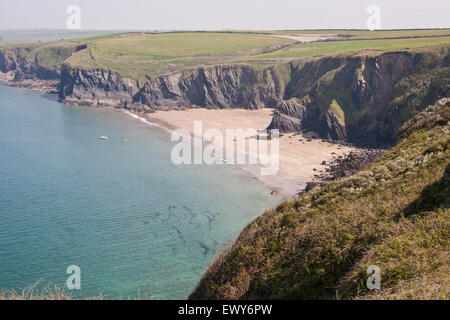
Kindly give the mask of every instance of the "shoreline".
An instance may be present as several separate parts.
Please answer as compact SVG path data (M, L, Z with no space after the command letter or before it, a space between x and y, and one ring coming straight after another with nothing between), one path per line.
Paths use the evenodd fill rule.
M271 194L279 194L283 201L292 198L305 191L309 190L310 186L322 185L335 178L336 164L365 149L344 143L323 140L318 138L315 132L306 133L280 133L280 166L278 172L274 175L262 175L258 173L262 165L234 165L257 179L272 190ZM271 120L273 109L266 108L255 110L250 110L238 108L230 109L182 108L183 109L161 110L147 113L121 108L112 104L97 104L91 106L106 108L119 111L150 126L156 127L169 133L177 129L187 129L193 137L193 121L200 120L206 125L204 131L210 128L227 129L266 129ZM57 83L53 81L41 80L28 80L18 81L4 80L0 82L6 86L22 88L45 93L56 94ZM84 105L80 103L60 101L60 103L67 104ZM249 151L246 149L246 157Z
M306 184L291 177L281 172L279 172L275 175L264 176L259 174L259 171L262 167L262 165L237 164L233 166L242 171L252 179L256 179L268 188L271 189L271 193L275 193L272 195L279 195L280 198L278 202L285 201L295 196L299 193L298 185L304 188ZM184 128L179 128L169 122L163 121L149 117L148 119L144 114L134 112L127 110L122 110L122 112L137 120L141 121L150 126L156 127L169 133L177 129L182 129ZM192 138L197 138L191 133ZM209 142L204 142L204 145L209 144ZM224 161L223 165L227 165Z
M34 91L46 93L51 94L58 94L59 80L44 80L28 79L17 81L15 81L4 76L0 76L0 83L6 86L10 87L28 89Z
M328 168L338 157L345 158L353 151L359 148L337 143L331 143L315 137L316 133L310 132L305 134L295 133L280 134L280 166L278 172L274 175L264 176L258 173L262 165L235 165L246 171L266 185L273 189L275 193L280 193L286 199L294 197L303 191L309 182L323 183L327 181L321 177L326 174ZM246 110L242 109L214 109L194 108L183 110L159 111L144 114L130 111L127 112L154 124L164 127L170 130L187 129L193 137L193 121L201 120L203 124L203 131L214 127L224 133L226 129L265 129L270 123L273 109ZM246 148L246 157L249 152Z
M280 198L279 202L284 201L298 194L299 189L293 185L293 183L302 185L302 183L298 181L293 181L287 176L283 176L283 174L278 174L276 179L273 179L273 176L267 176L265 177L258 174L258 172L261 167L260 165L236 165L235 167L241 170L251 178L255 178L258 180L274 192L275 190L279 192ZM169 122L157 119L149 118L147 116L148 114L120 108L112 104L90 104L76 103L73 101L57 101L60 103L68 105L88 106L100 108L105 108L125 114L129 117L142 122L149 126L157 128L170 134L174 130L178 129L178 127ZM39 80L24 80L20 81L4 80L0 80L0 85L4 85L8 87L27 89L32 91L50 94L57 94L57 92L53 90L49 90L49 83L53 84L53 81Z

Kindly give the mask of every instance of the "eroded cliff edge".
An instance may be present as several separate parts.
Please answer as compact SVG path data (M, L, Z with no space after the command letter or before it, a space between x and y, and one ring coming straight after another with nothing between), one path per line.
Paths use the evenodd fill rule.
M187 107L260 109L266 107L276 109L270 129L278 129L283 132L316 131L322 139L340 140L365 145L389 144L393 142L396 133L402 124L427 106L450 94L449 73L449 48L413 52L395 52L376 55L359 55L327 57L304 60L258 69L250 65L229 65L209 66L154 78L141 85L135 80L124 78L113 72L102 70L86 70L64 66L61 72L61 84L59 93L61 101L90 104L109 105L145 112L161 109Z
M60 75L61 67L65 60L75 52L86 49L87 46L82 44L65 45L39 46L40 47L28 46L6 47L0 48L0 74L2 78L14 81L20 81L29 79L40 80L60 80Z

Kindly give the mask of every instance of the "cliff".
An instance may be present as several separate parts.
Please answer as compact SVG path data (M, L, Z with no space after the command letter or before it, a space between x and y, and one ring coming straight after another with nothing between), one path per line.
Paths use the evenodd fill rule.
M5 79L14 81L33 80L59 80L61 67L65 59L69 57L75 52L85 49L86 45L71 44L62 44L49 46L43 45L37 45L10 47L6 47L0 48L0 77Z
M341 140L360 145L391 145L401 125L426 107L439 99L450 95L450 85L449 48L441 47L420 50L393 52L376 55L372 54L357 54L330 56L318 58L305 58L296 62L281 63L263 69L250 64L216 65L189 69L149 79L143 83L108 70L77 68L63 62L75 52L85 49L86 45L63 43L54 46L0 48L0 74L2 78L17 81L26 79L58 81L59 99L64 102L91 105L106 105L143 112L150 112L154 110L198 106L208 108L236 108L257 109L267 107L275 109L273 120L268 129L278 129L282 132L314 131L323 139Z
M64 66L61 73L61 82L60 99L66 101L106 99L116 100L118 104L127 105L131 107L135 105L146 106L148 110L164 108L172 108L198 106L208 108L236 108L257 109L265 107L276 107L279 100L281 100L285 89L285 81L281 75L286 66L269 68L260 70L244 65L232 65L230 66L210 66L149 79L141 88L138 82L122 77L117 73L103 70L85 70Z
M117 73L100 69L93 70L73 69L66 65L63 65L60 76L59 99L66 102L73 102L81 104L95 105L100 104L112 105L118 107L125 107L127 103L131 103L135 94L140 90L139 82L132 79L124 78Z
M277 128L283 131L292 131L294 121L296 130L301 127L305 130L316 131L321 138L348 141L359 144L390 144L394 142L395 135L402 124L419 112L442 97L449 97L450 91L449 49L413 52L395 52L378 55L361 55L330 57L317 59L301 64L294 69L290 80L286 87L284 98L289 102L282 102L269 128Z
M236 108L257 109L267 107L276 109L270 129L278 129L283 132L316 131L321 138L346 141L362 145L391 144L401 125L428 105L450 94L448 48L410 52L395 52L378 55L356 55L328 57L302 60L296 63L287 63L260 69L250 65L226 65L208 66L153 78L141 85L136 81L123 77L117 73L98 69L87 70L65 66L61 72L60 100L70 102L99 105L106 104L147 112L160 109L197 106L208 108Z
M427 108L405 124L399 131L397 144L379 159L357 174L328 184L322 187L314 187L299 197L281 204L276 209L268 211L247 226L232 245L218 257L206 272L190 298L195 299L448 299L450 295L450 204L449 165L450 153L450 99L444 99ZM373 264L381 269L381 290L370 291L366 286L367 275L366 270Z

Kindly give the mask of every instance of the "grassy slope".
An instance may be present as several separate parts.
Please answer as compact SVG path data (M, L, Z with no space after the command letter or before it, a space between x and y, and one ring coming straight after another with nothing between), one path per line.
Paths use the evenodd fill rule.
M293 58L313 56L318 56L334 54L351 53L362 51L377 53L377 54L389 51L412 49L435 46L446 46L450 45L450 37L438 37L434 38L391 39L387 40L383 39L379 40L357 40L335 41L329 41L309 43L298 44L285 49L270 53L250 56L249 60L279 59L282 58Z
M293 40L286 39L264 35L232 33L215 33L211 32L199 33L186 33L142 34L144 33L129 34L116 37L102 38L89 42L89 50L80 51L67 61L74 66L111 69L140 80L145 78L145 75L152 76L197 65L219 63L226 60L228 56L246 56L253 53L260 52L265 48L286 43L293 43Z
M294 200L283 203L277 209L268 211L245 228L232 246L218 258L205 274L191 298L350 298L417 298L450 299L450 191L449 187L450 135L450 101L441 105L429 107L402 128L398 144L381 158L356 175L316 188ZM381 267L382 289L376 292L370 292L365 288L366 270L370 264ZM443 180L444 170L448 171L447 178Z

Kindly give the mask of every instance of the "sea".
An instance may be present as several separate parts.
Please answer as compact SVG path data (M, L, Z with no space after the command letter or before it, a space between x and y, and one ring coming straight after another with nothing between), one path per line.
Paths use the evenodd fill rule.
M20 88L13 88L0 85L0 289L20 291L31 286L40 289L49 285L57 285L75 298L102 297L108 299L184 299L188 297L209 265L239 234L244 227L266 210L275 206L281 200L269 194L271 189L242 169L229 165L176 165L171 160L171 150L177 142L172 142L169 131L151 123L146 123L118 110L62 104L52 95Z

